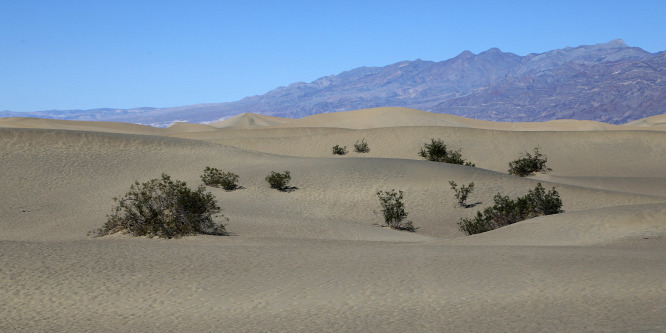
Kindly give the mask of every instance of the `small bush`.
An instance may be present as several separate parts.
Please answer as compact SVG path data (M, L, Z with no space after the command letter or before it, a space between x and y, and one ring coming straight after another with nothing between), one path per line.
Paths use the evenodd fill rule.
M291 179L290 172L286 171L282 173L271 171L271 174L264 179L269 183L271 187L281 191L287 191L287 185Z
M390 191L379 191L376 193L380 201L385 222L388 227L399 230L404 230L412 232L416 230L411 221L404 221L408 214L405 210L403 200L403 191L395 192L395 190Z
M538 148L534 148L534 156L527 152L526 151L525 156L509 163L510 170L508 170L509 174L513 174L522 177L533 175L537 172L541 172L545 173L553 170L545 166L548 158L539 152Z
M529 191L527 195L512 200L507 196L503 196L499 193L494 196L494 206L485 208L483 212L478 211L475 217L471 219L462 218L458 224L460 230L469 235L480 233L492 230L521 221L543 215L550 215L562 212L561 208L562 204L559 194L554 187L546 193L541 183L538 183L535 189Z
M227 191L231 191L236 189L240 186L238 186L239 175L229 172L222 172L215 168L205 167L204 173L201 177L204 184L208 186L213 186L215 187L220 186Z
M335 145L332 149L333 154L336 155L345 155L348 153L346 145L345 147L340 147L339 145Z
M429 161L439 162L463 165L470 166L474 167L476 165L470 162L466 162L461 156L461 150L453 151L447 151L446 143L445 145L442 140L438 139L431 139L431 143L425 143L419 152L419 156L420 156Z
M354 149L356 153L367 153L371 150L370 149L368 145L365 141L365 139L362 139L359 143L358 139L354 145Z
M450 186L451 184L451 189L453 190L455 194L454 195L457 200L458 205L466 208L470 206L466 203L466 201L469 195L473 192L474 188L474 182L469 183L467 186L463 185L458 190L457 185L454 181L449 181Z
M224 225L215 223L212 218L220 212L220 208L216 203L214 196L206 191L203 185L194 190L187 187L186 183L178 180L174 181L166 174L162 174L161 179L154 179L144 183L135 182L121 199L113 198L117 203L104 226L95 233L99 236L110 234L120 231L126 231L135 236L156 236L162 238L172 238L186 235L203 234L227 235Z

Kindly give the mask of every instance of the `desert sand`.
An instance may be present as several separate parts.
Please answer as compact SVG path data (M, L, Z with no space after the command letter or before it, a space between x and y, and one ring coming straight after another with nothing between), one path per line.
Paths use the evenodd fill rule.
M177 124L165 129L130 124L17 118L0 118L0 332L601 332L666 332L666 116L651 117L621 126L570 120L541 123L495 123L401 108L378 108L287 119L246 113L211 125ZM122 196L134 181L147 181L166 173L195 187L206 165L239 174L241 189L230 192L210 187L223 211L231 236L191 236L168 240L117 234L95 238L87 233L102 226L113 205L112 197ZM540 183L558 189L565 213L527 220L483 234L467 236L458 230L456 222L491 204L497 192L517 197ZM419 229L414 233L383 228L377 190L403 190L408 217ZM431 138L442 138L451 149L462 149L463 158L476 163L476 168L423 161L416 152ZM507 175L508 163L536 147L547 156L551 172L524 178ZM466 184L473 181L477 187L468 201L478 204L471 208L457 208L448 181ZM263 178L272 171L290 170L295 191L287 193L272 190ZM364 138L372 150L366 154L353 153L353 143ZM332 145L348 146L349 155L332 156Z

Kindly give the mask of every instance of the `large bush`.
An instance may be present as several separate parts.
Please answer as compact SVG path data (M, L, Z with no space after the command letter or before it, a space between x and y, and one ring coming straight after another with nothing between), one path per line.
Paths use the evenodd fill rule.
M441 139L431 139L431 143L425 143L419 152L419 156L420 156L429 161L439 162L463 165L470 166L474 167L476 165L470 162L467 162L462 158L460 149L456 151L451 150L447 150L447 147Z
M358 139L355 144L354 142L354 148L355 152L360 153L368 153L370 150L369 146L367 142L365 142L365 139L362 139L359 143Z
M532 155L528 152L522 157L509 163L510 170L508 170L509 174L517 175L523 177L532 175L538 172L547 172L553 170L545 166L548 158L539 152L538 148L534 148L534 155Z
M186 235L201 234L227 235L224 225L215 223L212 218L221 211L213 195L209 192L205 192L205 188L202 184L195 190L189 189L184 181L172 180L167 174L162 174L161 178L142 183L136 182L130 186L130 190L121 198L113 198L117 205L113 208L113 213L107 216L107 221L103 227L96 232L101 236L121 231L125 231L135 236L154 236L164 238L172 238Z
M276 189L280 191L286 191L289 189L288 184L291 179L290 172L286 171L282 173L271 171L271 174L265 178L272 188Z
M413 225L411 221L404 221L408 214L405 210L405 206L403 202L403 191L395 192L395 190L389 191L379 191L376 193L379 198L385 223L388 227L399 230L404 230L414 232L416 228Z
M546 193L541 183L538 183L535 189L529 191L527 195L512 200L508 196L504 196L499 193L494 196L494 206L485 208L482 212L478 211L475 217L470 219L462 218L458 224L460 230L469 235L485 232L538 216L555 214L562 212L561 208L562 204L559 194L554 187Z
M238 183L239 177L237 174L230 172L223 172L215 168L206 167L202 176L200 177L205 185L217 187L218 185L228 191L234 190L238 188Z

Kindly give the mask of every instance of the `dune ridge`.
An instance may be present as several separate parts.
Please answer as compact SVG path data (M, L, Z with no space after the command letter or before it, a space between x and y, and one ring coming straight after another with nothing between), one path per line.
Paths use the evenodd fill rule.
M401 108L380 108L289 119L245 114L210 125L177 124L165 129L130 124L15 118L0 119L0 177L3 183L0 212L0 332L67 331L76 332L185 331L443 331L666 331L666 289L664 285L666 262L666 136L659 116L620 126L577 121L513 124L492 123ZM229 221L226 225L232 237L190 236L173 240L134 238L119 234L93 239L86 232L102 226L116 196L121 196L135 180L146 181L165 173L196 187L206 165L239 174L242 189L231 192L209 187ZM540 182L547 188L556 187L562 198L564 213L532 219L483 234L465 237L455 223L489 205L497 192L515 197L524 194ZM415 234L382 228L377 190L403 189L408 217L419 228ZM476 168L422 161L416 151L430 138L442 138L451 149L462 149L463 157L477 164ZM523 178L507 175L508 162L537 146L547 155L552 172ZM476 184L471 208L457 208L447 181ZM291 170L295 191L286 194L270 189L264 178L271 171ZM337 144L350 147L360 138L369 142L370 153L332 156L331 147Z

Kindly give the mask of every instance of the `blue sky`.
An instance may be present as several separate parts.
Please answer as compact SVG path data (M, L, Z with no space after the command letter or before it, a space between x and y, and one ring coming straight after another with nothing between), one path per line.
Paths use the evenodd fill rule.
M151 1L96 1L42 1L0 1L0 110L31 111L59 109L126 108L147 106L162 107L234 101L298 81L310 82L318 78L362 66L384 66L398 61L418 59L440 61L453 57L465 50L478 53L494 47L521 55L571 46L595 44L621 38L630 46L640 47L650 52L666 51L666 1L473 1L390 1L252 1Z

